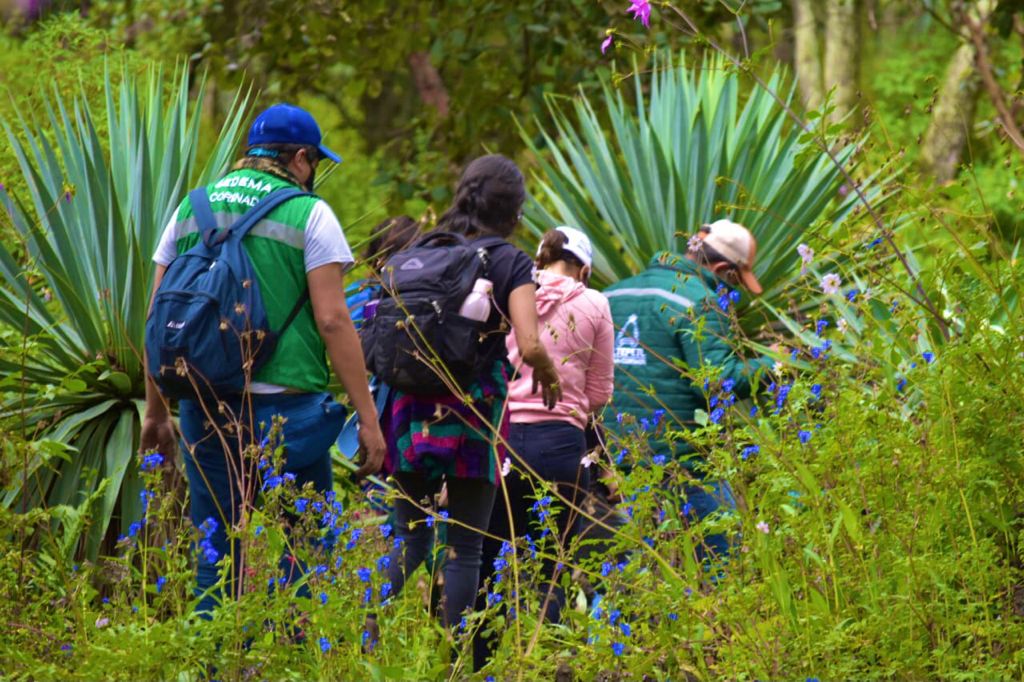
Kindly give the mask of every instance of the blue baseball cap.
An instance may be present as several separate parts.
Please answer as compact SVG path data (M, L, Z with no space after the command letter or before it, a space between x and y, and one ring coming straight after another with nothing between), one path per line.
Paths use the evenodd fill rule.
M315 146L323 157L337 163L341 163L341 157L321 144L322 138L321 130L312 115L300 107L285 103L280 103L272 106L260 113L254 121L249 131L248 138L249 146L264 144L295 144Z

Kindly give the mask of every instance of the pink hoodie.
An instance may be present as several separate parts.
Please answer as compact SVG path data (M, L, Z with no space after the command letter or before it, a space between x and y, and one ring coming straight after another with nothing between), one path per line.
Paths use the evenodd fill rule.
M523 363L513 333L506 336L510 360L517 373L509 388L509 407L511 421L515 423L532 423L554 420L570 422L585 429L588 414L600 410L612 396L614 378L613 351L614 332L608 301L603 295L568 277L542 270L537 273L537 302L540 336L560 375L563 397L554 410L546 410L539 392L532 394L532 369Z

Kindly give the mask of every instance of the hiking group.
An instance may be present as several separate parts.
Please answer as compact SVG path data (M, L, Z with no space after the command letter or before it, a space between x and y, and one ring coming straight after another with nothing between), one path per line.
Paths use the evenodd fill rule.
M550 504L558 542L565 547L581 530L581 507L592 489L589 440L616 442L630 423L663 418L683 428L694 428L696 411L708 408L707 391L687 378L688 371L711 363L738 398L746 397L758 370L772 363L766 358L743 360L730 342L729 320L717 300L736 286L760 294L753 268L757 244L748 229L724 219L699 227L685 254L657 253L643 271L600 292L588 287L595 256L584 231L563 225L546 231L533 258L511 243L527 196L522 174L512 161L497 154L477 158L464 169L451 205L428 232L410 218L389 219L375 232L364 261L372 274L345 297L344 274L355 258L328 203L311 193L319 163L341 159L322 144L320 129L310 113L282 103L260 113L251 126L244 154L223 179L194 191L181 203L159 241L146 341L147 391L141 450L183 454L192 519L216 557L239 553L229 533L261 490L267 463L244 453L274 437L283 445L283 476L332 498L332 448L345 424L345 409L329 391L329 360L355 414L353 447L361 451L360 477L384 471L393 487L395 541L387 570L395 594L431 552L430 501L444 496L448 520L441 615L447 627L457 627L467 612L483 608L488 586L504 566L502 557L538 523L531 509ZM678 513L692 522L735 505L727 483L707 479L700 459L684 439L653 439L649 447L659 456L679 458L690 474ZM565 600L558 560L543 561L544 618L558 622ZM198 561L197 610L207 618L220 600L217 565ZM698 550L702 562L726 557L731 542L725 535L708 535ZM301 576L301 562L281 557L286 581ZM474 647L477 667L486 661L491 643L480 637ZM228 590L238 590L242 562L234 560ZM171 422L170 400L179 403L177 432ZM537 499L542 484L551 492Z

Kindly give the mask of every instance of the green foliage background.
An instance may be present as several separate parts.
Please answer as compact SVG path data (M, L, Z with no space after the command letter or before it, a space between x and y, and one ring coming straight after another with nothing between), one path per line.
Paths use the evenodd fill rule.
M864 39L862 103L869 111L856 167L884 175L893 198L880 209L908 263L899 265L860 212L833 230L800 226L819 256L808 274L780 272L772 312L798 359L772 378L794 385L784 410L772 394L760 397L756 419L744 404L694 436L716 475L732 482L740 496L738 513L697 525L658 514L682 503L661 483L679 470L637 467L618 479L635 520L616 541L614 554L634 557L622 567L558 555L604 591L635 632L580 608L567 613L564 627L539 627L528 604L518 621L500 620L504 641L492 671L499 678L549 678L565 663L582 679L798 679L1019 679L1024 676L1024 566L1020 448L1023 327L1020 314L1021 155L998 137L991 105L982 94L963 168L953 183L937 188L916 169L918 147L955 37L915 2L875 2L880 27ZM320 186L356 246L385 215L439 213L462 162L484 151L502 151L542 178L554 118L546 103L583 93L596 105L594 120L605 125L613 118L601 103L601 82L630 96L634 69L643 82L654 49L683 50L695 63L706 56L709 36L737 55L751 47L744 74L768 75L787 54L789 9L780 3L688 2L702 35L688 36L669 7L656 2L651 32L624 16L625 3L570 0L388 2L100 0L81 10L58 2L39 23L11 22L0 36L0 119L43 118L50 97L82 97L100 110L107 75L140 75L154 63L207 76L200 153L211 149L238 87L253 87L254 108L286 98L311 109L345 160ZM450 641L423 608L428 596L411 587L390 607L366 601L354 568L376 563L388 544L347 481L339 487L346 527L367 532L318 582L319 606L289 592L280 600L257 588L205 625L191 618L190 529L182 527L182 503L162 476L131 469L133 496L141 485L157 494L151 522L139 536L79 556L106 492L96 479L67 505L0 511L0 620L10 625L0 644L5 674L23 679L202 678L210 661L231 678L449 679L465 672L456 666L466 638ZM72 458L45 430L63 415L34 415L38 428L4 422L0 482L9 491L24 462ZM258 515L238 531L251 546L257 585L271 578L284 538L281 527L298 491L268 493ZM690 555L700 531L730 529L742 539L727 580L711 587ZM448 117L423 103L407 61L413 52L428 53L450 97ZM105 369L90 364L30 387L42 401L75 403L82 389L73 377ZM1021 41L991 35L1000 83L1013 94L1021 77ZM362 618L369 608L381 611L386 640L374 657L360 654ZM0 181L13 196L26 191L12 146L0 146ZM6 368L42 348L7 326L2 334ZM821 296L817 278L834 269L845 274L855 300ZM947 319L954 336L947 342L931 317L908 298L918 284ZM524 550L514 559L516 586L536 579L538 563ZM11 372L0 380L6 401L25 394L26 375ZM555 210L535 182L534 228ZM25 255L8 222L0 235L13 260ZM295 623L298 608L308 631L304 644L279 623ZM606 56L598 48L611 25L616 42ZM643 458L646 437L638 432L629 450ZM737 456L752 443L761 448L754 457ZM629 643L620 657L611 643Z

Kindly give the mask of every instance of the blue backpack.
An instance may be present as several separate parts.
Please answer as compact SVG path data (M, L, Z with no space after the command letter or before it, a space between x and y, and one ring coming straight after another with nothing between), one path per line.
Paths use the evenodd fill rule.
M146 326L145 343L148 371L163 394L172 400L202 397L224 398L241 393L254 375L272 356L279 339L309 299L308 290L300 297L281 328L275 331L270 328L255 271L241 243L248 232L274 208L293 198L314 195L294 188L279 189L265 196L227 229L218 230L205 188L198 188L188 195L200 231L201 241L169 265L154 298Z

